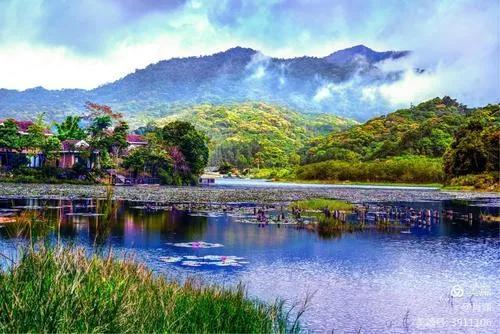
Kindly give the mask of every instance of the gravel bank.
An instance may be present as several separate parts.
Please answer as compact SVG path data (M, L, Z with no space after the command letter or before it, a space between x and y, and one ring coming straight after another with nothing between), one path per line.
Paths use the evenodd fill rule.
M500 198L500 193L468 192L445 192L437 190L366 189L325 187L272 187L268 188L256 187L172 187L158 186L146 187L137 186L133 187L114 187L114 198L119 199L177 203L185 202L198 203L220 203L237 202L270 203L289 202L295 200L320 197L346 200L355 203L367 202L436 200L459 199ZM92 198L105 197L106 187L98 185L60 185L38 184L22 184L0 183L0 197L5 198L27 197L44 198Z

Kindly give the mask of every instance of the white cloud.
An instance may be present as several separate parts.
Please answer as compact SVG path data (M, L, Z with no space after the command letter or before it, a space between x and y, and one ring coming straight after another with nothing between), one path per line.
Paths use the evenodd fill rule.
M289 57L306 55L324 56L335 50L361 43L377 49L408 49L414 52L408 59L381 64L384 71L399 70L403 72L401 81L382 84L368 84L357 79L340 85L327 82L316 91L313 100L319 102L341 101L354 98L372 106L404 106L437 96L449 95L471 106L500 101L500 41L498 23L499 1L445 0L423 0L417 4L395 0L380 6L378 1L303 1L299 0L247 1L225 1L209 2L193 0L167 11L153 10L136 15L120 5L120 1L106 1L88 0L83 4L68 7L68 1L16 0L0 1L0 87L22 89L38 86L49 88L91 88L117 79L157 61L174 57L212 54L238 45L251 47L273 57ZM249 78L260 80L266 78L268 62L264 56L258 55L249 68ZM59 17L59 12L67 14L62 21L52 27L45 20ZM100 52L81 49L95 44L106 45ZM286 72L284 68L278 79L281 85L286 85ZM69 19L76 23L67 30L59 29ZM415 68L426 69L423 74L416 74ZM81 34L82 43L71 43Z

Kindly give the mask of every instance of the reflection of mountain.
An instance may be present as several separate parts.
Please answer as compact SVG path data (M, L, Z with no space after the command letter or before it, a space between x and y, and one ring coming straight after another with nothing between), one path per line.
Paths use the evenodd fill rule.
M363 120L382 112L366 106L359 91L360 86L378 84L399 79L399 72L382 72L378 62L405 57L409 52L377 52L361 45L335 52L325 58L305 57L286 59L270 58L253 49L237 47L210 56L179 58L162 61L130 74L121 79L89 91L76 89L52 91L38 87L21 92L10 90L0 89L0 113L5 117L32 117L34 113L45 112L50 119L60 119L69 112L80 112L85 101L89 100L110 105L136 122L142 119L155 118L174 113L179 106L206 102L215 103L237 102L255 100L281 104L302 111L322 111Z

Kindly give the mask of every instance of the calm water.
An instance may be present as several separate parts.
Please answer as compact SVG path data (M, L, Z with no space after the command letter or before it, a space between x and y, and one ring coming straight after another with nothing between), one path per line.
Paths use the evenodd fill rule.
M282 297L291 303L303 301L307 295L313 295L302 321L308 331L322 331L374 333L446 333L450 332L479 333L498 332L499 288L498 224L478 222L480 212L498 215L498 203L429 202L411 203L413 209L428 208L432 210L454 210L454 219L439 219L431 224L384 232L372 230L327 238L319 236L314 232L287 227L267 226L263 228L256 225L240 223L241 215L253 209L238 209L231 213L209 214L190 214L184 211L159 210L154 212L138 202L118 202L111 227L107 230L98 230L100 216L91 216L86 213L99 212L94 201L48 201L24 199L22 200L0 200L1 215L9 215L8 209L44 211L47 216L61 221L57 234L65 241L88 247L97 243L105 247L112 246L117 253L133 253L157 272L180 279L194 275L210 282L229 285L242 281L247 285L250 295L269 302ZM3 253L13 254L20 240L13 237L12 226L6 225L0 229L0 248ZM394 203L402 209L410 203ZM468 213L472 213L473 221L468 222Z
M398 190L438 190L438 187L426 186L406 186L384 185L343 184L321 184L288 182L274 182L264 179L250 179L228 178L215 178L215 186L226 187L242 187L265 188L331 188L364 189L378 189L385 190L383 189Z

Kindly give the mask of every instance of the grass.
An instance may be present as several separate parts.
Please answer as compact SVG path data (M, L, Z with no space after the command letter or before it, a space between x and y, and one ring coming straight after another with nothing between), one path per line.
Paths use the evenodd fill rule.
M21 255L19 261L0 273L0 332L106 332L110 333L205 332L233 332L258 333L298 331L297 322L292 328L288 327L287 316L283 311L283 303L279 302L271 305L248 299L242 285L232 289L204 285L191 280L181 284L156 276L147 268L130 260L117 260L110 256L103 258L96 255L90 256L83 250L59 246L51 247L40 246L27 248Z
M337 210L342 211L351 211L354 207L354 205L345 201L332 199L318 198L313 199L301 200L292 203L291 206L301 209L305 211L315 211L322 210L327 208L331 211Z
M48 332L151 333L167 332L204 333L208 332L227 333L274 333L295 332L300 331L298 319L303 312L300 308L293 323L289 321L290 311L284 313L284 303L280 301L268 304L248 298L242 285L231 288L203 284L199 281L189 279L182 283L155 274L146 267L130 258L116 259L110 250L106 257L99 256L97 252L90 254L83 249L58 245L50 245L48 236L52 226L42 215L35 212L27 212L17 217L15 222L7 226L9 234L15 237L25 237L28 241L27 246L21 249L19 257L14 261L0 253L0 285L0 333ZM113 207L108 205L113 192L108 188L104 211L113 211Z

